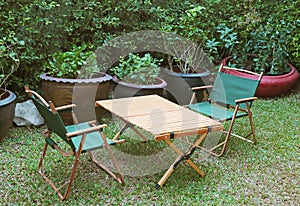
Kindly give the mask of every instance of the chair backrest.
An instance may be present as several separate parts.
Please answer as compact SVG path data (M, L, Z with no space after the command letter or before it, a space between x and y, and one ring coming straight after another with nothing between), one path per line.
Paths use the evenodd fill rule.
M253 79L242 77L219 71L218 73L211 92L210 95L211 100L224 104L229 105L236 105L235 100L240 99L251 97L254 97L255 94L260 82L260 76L257 76L257 80ZM241 104L240 107L245 108L246 108L246 104Z
M56 112L54 113L50 108L45 105L38 99L33 96L35 95L32 95L31 98L37 109L41 115L44 119L48 127L48 129L60 136L61 138L71 146L74 151L75 147L72 142L68 140L66 135L67 131L66 130L63 122L58 112Z

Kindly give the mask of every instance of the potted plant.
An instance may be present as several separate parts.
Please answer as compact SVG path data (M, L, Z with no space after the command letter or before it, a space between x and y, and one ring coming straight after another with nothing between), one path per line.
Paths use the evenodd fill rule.
M191 98L192 94L190 88L204 85L209 84L211 75L210 70L214 66L206 55L203 50L200 46L193 43L188 44L180 42L179 44L175 44L174 49L170 53L173 55L168 55L168 68L163 68L161 74L163 79L165 79L168 85L166 89L167 89L168 98L172 101L182 105L188 104ZM197 98L200 102L203 96L198 94Z
M159 78L160 68L160 62L163 60L159 60L151 56L151 54L149 53L144 54L144 57L137 54L130 53L127 57L121 57L118 64L110 69L110 72L114 75L112 79L114 83L113 93L115 97L119 98L124 97L139 96L143 95L154 94L163 95L163 91L167 84L163 79Z
M64 51L59 51L53 54L51 58L44 64L44 73L40 76L42 81L42 90L47 101L53 101L55 105L59 106L73 103L77 104L74 110L76 112L79 122L86 121L95 118L100 121L104 114L104 110L100 108L95 108L94 104L96 100L107 99L109 95L109 92L111 76L101 71L97 64L94 52L89 51L86 45L82 46L74 46L71 51L62 52ZM61 113L63 119L66 124L73 124L71 112Z
M10 127L12 126L15 109L15 104L16 94L13 92L7 89L7 86L11 84L10 79L11 75L19 68L20 60L17 50L24 46L24 41L21 41L16 38L12 36L7 37L3 37L0 41L0 142L6 136L8 132Z
M287 48L291 34L291 25L287 24L283 21L279 21L270 19L266 23L257 25L257 29L249 33L249 34L240 46L235 51L233 55L226 58L222 61L223 64L238 68L250 70L258 73L263 72L264 74L258 89L255 95L262 97L272 97L280 95L288 91L296 84L299 75L294 66L289 63L289 54ZM236 75L241 75L240 73L236 73Z

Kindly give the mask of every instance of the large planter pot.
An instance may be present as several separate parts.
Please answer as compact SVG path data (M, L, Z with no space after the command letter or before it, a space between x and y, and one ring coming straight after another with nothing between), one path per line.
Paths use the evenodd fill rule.
M88 121L94 119L101 121L101 118L106 114L104 109L97 107L95 109L95 101L99 100L108 99L110 87L111 76L104 73L100 73L97 77L89 79L67 79L51 77L46 74L42 74L40 77L42 81L42 89L44 96L47 101L53 101L56 106L60 106L74 103L77 106L73 109L79 121L79 122ZM68 112L62 112L61 116L65 124L73 124L72 114L69 110Z
M287 73L279 75L264 75L257 90L255 95L259 97L265 98L274 97L281 95L291 90L295 85L296 84L299 77L299 73L293 65L288 63L288 66L292 69ZM233 74L233 75L242 76L248 78L253 78L253 76L251 75L236 71L231 71L229 72ZM227 65L227 63L231 58L232 57L227 57L222 61L223 65Z
M157 78L155 84L147 85L135 84L124 82L119 79L115 76L112 78L113 84L113 97L116 98L120 98L138 96L148 95L153 94L157 94L163 97L164 89L167 85L166 81L160 78Z
M186 74L177 72L174 72L166 68L162 68L161 72L161 76L167 83L168 84L166 88L167 94L168 99L181 105L186 105L190 102L192 95L191 87L201 86L205 85L210 84L210 79L209 79L211 75L210 71L207 69L202 69L197 73L190 73ZM197 96L198 101L201 101L202 95Z
M12 126L15 109L15 103L16 95L12 92L8 90L3 90L5 89L0 88L0 142L6 136L8 132L10 127Z

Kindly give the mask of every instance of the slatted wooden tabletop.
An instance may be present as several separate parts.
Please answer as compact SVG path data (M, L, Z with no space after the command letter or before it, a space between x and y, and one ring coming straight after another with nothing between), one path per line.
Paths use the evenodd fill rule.
M146 95L148 96L131 97L127 98L113 99L106 100L96 101L96 105L104 108L114 114L118 116L126 121L143 129L155 135L159 135L167 133L194 130L201 128L213 127L215 126L220 128L221 123L181 106L167 100L157 95Z

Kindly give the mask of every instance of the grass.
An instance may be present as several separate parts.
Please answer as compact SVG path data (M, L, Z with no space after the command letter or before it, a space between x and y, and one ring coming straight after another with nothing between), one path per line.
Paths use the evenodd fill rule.
M271 99L258 99L253 106L253 112L256 129L258 144L254 145L232 138L223 157L217 158L211 156L203 158L203 153L197 150L193 157L194 162L207 174L202 178L189 167L181 163L162 188L157 191L154 187L164 173L163 169L143 176L141 172L146 171L147 166L151 167L150 163L141 162L135 162L138 167L132 168L133 172L125 171L125 186L120 185L90 161L87 155L82 156L81 161L70 196L66 201L62 202L51 188L37 172L38 161L44 143L41 137L44 127L14 127L0 145L0 190L1 204L6 205L135 205L252 205L300 205L300 181L299 177L300 171L299 163L300 149L300 116L299 112L300 104L300 86L299 81L297 87L290 93L279 98ZM62 159L60 155L50 152L53 163L48 166L52 169L52 177L61 181L72 163L70 159ZM155 147L155 143L143 144L131 141L124 147L124 151L136 150L136 147L149 152L153 146L155 152L165 148L162 144ZM115 132L113 127L104 130L111 138ZM243 132L246 121L241 120L238 129ZM121 159L120 165L125 166L128 162L117 155ZM131 132L125 135L130 136Z

